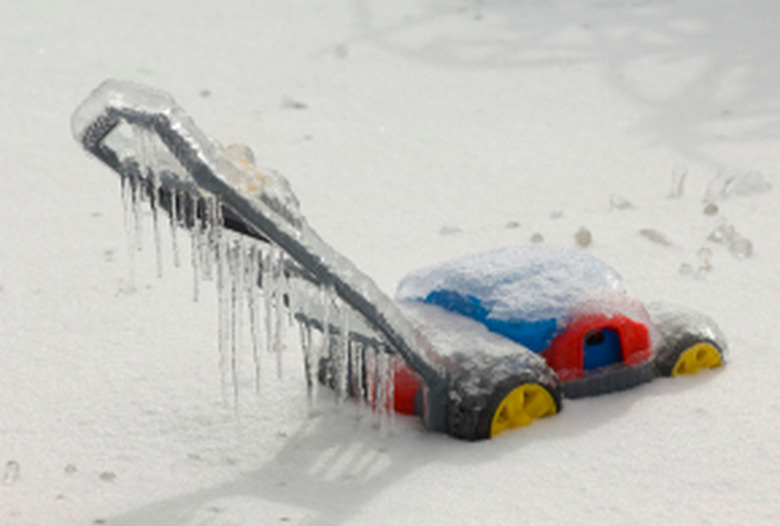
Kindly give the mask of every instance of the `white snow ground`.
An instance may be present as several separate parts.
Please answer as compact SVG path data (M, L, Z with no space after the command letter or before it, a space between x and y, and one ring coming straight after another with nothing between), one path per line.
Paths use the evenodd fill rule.
M0 524L224 525L283 524L777 524L780 520L780 400L777 320L780 315L778 163L780 136L779 3L758 0L477 2L356 0L344 2L29 1L0 3L0 471L17 463L0 481ZM550 245L575 246L574 233L584 225L593 235L589 251L619 269L636 297L678 301L706 311L718 320L732 343L729 367L690 378L660 380L625 393L566 403L562 414L476 445L426 432L416 419L398 418L392 432L380 433L348 405L338 412L324 395L318 414L308 417L299 357L293 349L284 358L285 376L276 381L272 356L267 356L261 400L245 400L237 413L220 405L215 293L210 289L193 305L190 270L165 268L165 279L155 278L153 250L137 255L136 292L130 292L117 177L77 148L67 125L72 110L105 77L131 79L167 90L214 138L251 144L260 162L288 175L311 224L391 293L406 271L479 250L527 242L538 232ZM719 173L738 176L757 171L775 190L718 198L716 215L703 214L705 189ZM724 220L754 244L752 257L740 259L706 237ZM674 173L687 172L683 197L668 199ZM695 275L679 273L687 263Z

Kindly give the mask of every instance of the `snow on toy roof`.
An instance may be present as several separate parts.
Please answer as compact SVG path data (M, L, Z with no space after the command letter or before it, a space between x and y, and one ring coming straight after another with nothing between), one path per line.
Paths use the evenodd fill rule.
M424 301L433 293L447 291L478 300L479 305L487 310L487 318L505 321L534 321L558 319L577 303L606 291L624 292L621 277L613 268L588 254L561 248L533 246L518 246L505 248L469 256L414 272L406 276L398 286L397 295L398 300Z

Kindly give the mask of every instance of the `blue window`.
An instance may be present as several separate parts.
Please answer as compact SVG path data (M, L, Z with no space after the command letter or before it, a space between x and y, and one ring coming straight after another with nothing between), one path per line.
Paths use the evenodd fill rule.
M619 334L615 331L610 329L598 329L588 331L583 340L583 346L584 362L583 366L585 370L591 370L617 363L622 362L622 352Z

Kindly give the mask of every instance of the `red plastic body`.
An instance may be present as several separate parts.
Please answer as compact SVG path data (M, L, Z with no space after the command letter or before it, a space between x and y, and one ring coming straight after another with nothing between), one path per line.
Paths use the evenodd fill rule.
M631 319L621 314L616 314L610 317L604 314L591 314L580 316L569 324L567 328L553 339L549 348L541 353L552 369L558 374L560 381L564 382L581 378L585 375L584 366L584 340L589 331L607 329L618 333L620 341L623 363L628 366L636 365L650 359L652 355L649 329L645 324Z

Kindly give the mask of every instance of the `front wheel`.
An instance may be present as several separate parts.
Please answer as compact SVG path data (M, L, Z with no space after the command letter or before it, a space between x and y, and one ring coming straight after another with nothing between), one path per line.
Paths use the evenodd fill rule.
M713 320L704 314L682 307L660 303L647 305L657 334L654 347L655 365L659 376L677 376L687 374L695 374L704 369L714 368L722 366L726 360L727 345L725 337Z
M544 366L539 370L519 361L515 363L511 360L484 360L478 366L461 369L461 374L454 375L450 389L447 414L447 426L449 434L459 438L473 441L491 438L506 430L531 424L535 419L556 414L561 409L561 394L560 387L554 374Z
M499 400L490 420L489 436L493 437L506 430L518 427L523 427L531 424L535 419L556 414L559 406L550 390L537 383L524 383L513 388L509 387L510 391L504 395L501 391L496 393L496 399Z

